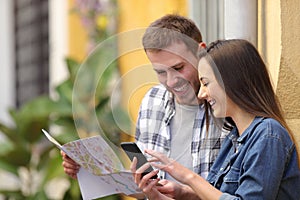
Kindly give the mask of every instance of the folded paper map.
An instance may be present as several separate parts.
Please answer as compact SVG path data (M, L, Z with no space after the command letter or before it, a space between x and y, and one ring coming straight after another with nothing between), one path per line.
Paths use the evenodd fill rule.
M102 197L114 194L120 194L122 193L126 195L136 194L140 192L140 191L133 179L133 175L130 171L125 169L117 155L101 136L95 136L77 140L61 145L46 131L43 128L42 130L46 137L60 149L81 166L81 167L77 176L83 200L88 200Z

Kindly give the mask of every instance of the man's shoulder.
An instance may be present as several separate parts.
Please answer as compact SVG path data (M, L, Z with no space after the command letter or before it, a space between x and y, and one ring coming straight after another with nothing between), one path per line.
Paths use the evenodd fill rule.
M167 90L163 85L159 84L160 85L156 85L152 87L151 87L144 97L144 99L164 99L168 97L169 93Z
M142 110L165 110L165 108L168 103L170 96L171 98L171 93L162 85L156 85L149 89L149 90L145 95L142 100L140 108L140 112Z

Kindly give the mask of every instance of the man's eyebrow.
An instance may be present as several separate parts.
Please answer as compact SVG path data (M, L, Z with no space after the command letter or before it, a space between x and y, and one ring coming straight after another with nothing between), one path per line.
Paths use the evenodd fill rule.
M183 65L183 62L178 62L180 63L176 63L175 65L168 67L171 68L175 68L181 66L179 65Z
M165 70L155 69L153 70L156 72L165 72Z
M168 66L168 69L172 69L171 68L173 69L178 67L182 65L183 65L184 62L181 62L177 63L171 66ZM154 68L152 68L156 71L164 71L166 70L156 69L154 65L153 64ZM159 68L159 65L156 66Z

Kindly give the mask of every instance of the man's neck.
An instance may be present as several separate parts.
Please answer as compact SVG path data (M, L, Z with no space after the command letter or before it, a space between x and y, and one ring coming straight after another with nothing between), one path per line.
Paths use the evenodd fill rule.
M202 105L204 102L204 100L198 99L198 98L193 101L192 101L189 103L184 103L177 101L176 97L175 99L175 102L180 105L185 105L189 106Z

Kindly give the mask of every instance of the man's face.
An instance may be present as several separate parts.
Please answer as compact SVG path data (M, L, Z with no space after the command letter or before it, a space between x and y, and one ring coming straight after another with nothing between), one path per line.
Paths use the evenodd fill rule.
M199 90L200 86L197 67L198 61L196 57L189 51L184 43L174 43L165 49L158 51L147 51L146 53L149 59L153 66L154 70L157 74L159 82L165 86L167 90L173 93L177 102L180 104L190 105L194 105L198 104L197 94Z

